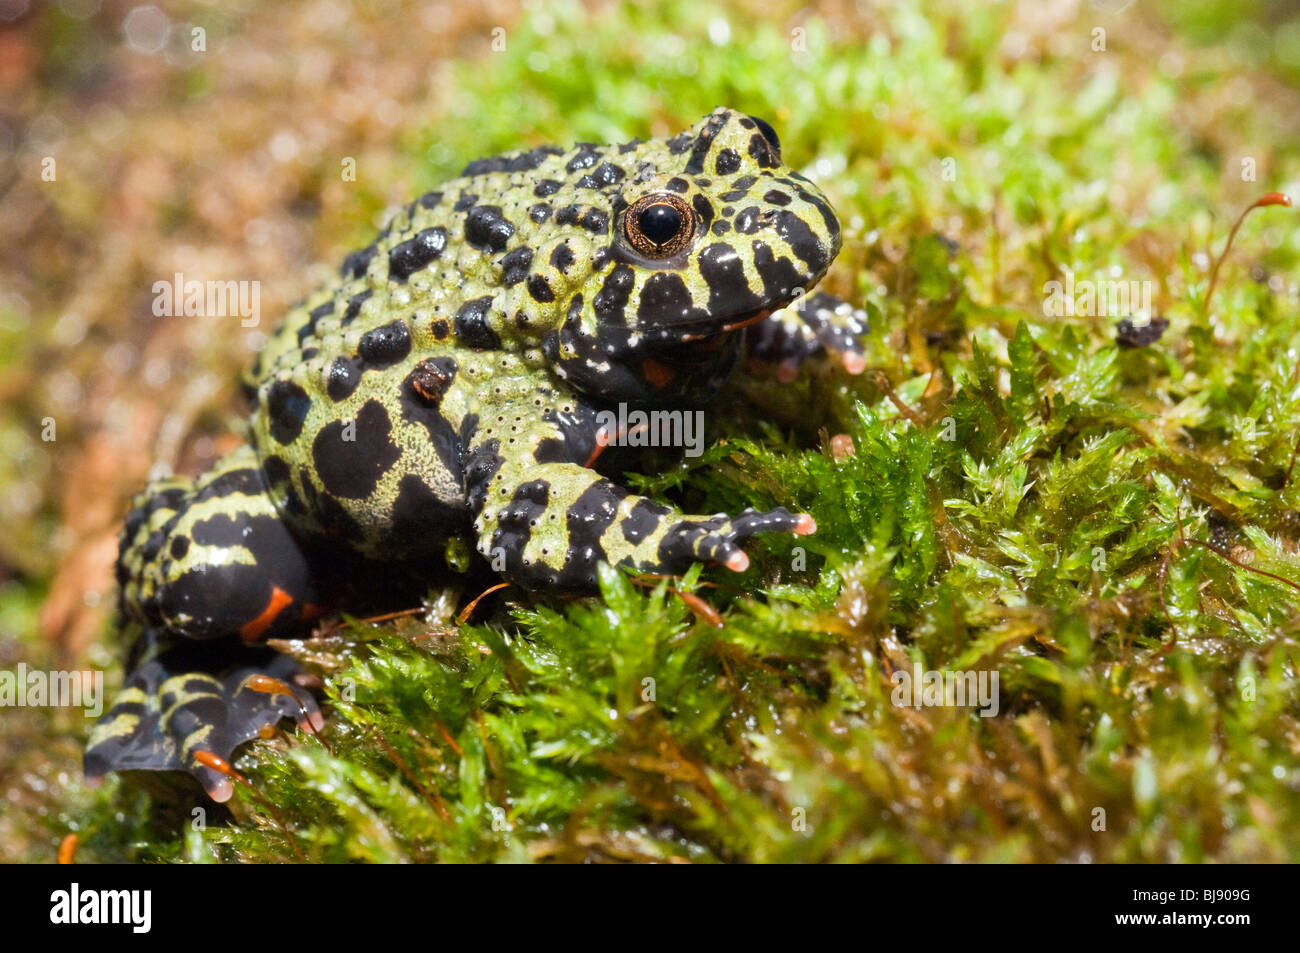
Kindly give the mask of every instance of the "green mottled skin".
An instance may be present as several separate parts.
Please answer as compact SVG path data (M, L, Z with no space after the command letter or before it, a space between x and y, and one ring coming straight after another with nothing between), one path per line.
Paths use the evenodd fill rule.
M833 350L859 371L861 316L818 293L801 308L779 311L818 282L839 249L839 224L817 186L785 167L769 126L722 108L678 137L612 146L535 150L472 163L464 175L402 209L372 245L349 257L335 280L289 312L244 380L252 404L251 442L196 479L162 480L139 497L123 531L118 568L124 619L146 631L148 647L117 707L102 722L87 754L87 774L125 768L187 768L219 797L229 784L193 759L195 750L223 754L284 714L317 717L309 698L260 694L260 707L231 675L270 670L241 643L295 630L334 601L338 580L357 568L400 564L432 579L448 544L468 540L501 575L529 589L591 589L600 561L674 573L701 559L744 568L739 542L760 531L811 532L811 521L782 509L736 516L688 515L626 491L594 469L599 412L619 405L683 410L703 405L723 385L741 350L791 369L809 354Z

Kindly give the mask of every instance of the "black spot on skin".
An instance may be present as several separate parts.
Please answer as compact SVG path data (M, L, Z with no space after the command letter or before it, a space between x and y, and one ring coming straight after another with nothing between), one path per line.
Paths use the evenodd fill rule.
M363 369L359 360L355 358L345 357L337 357L331 364L328 372L326 388L327 395L335 402L342 401L354 393L361 380Z
M575 256L566 242L555 246L550 257L550 265L563 274L566 274L569 268L575 260Z
M740 167L740 156L734 149L728 148L720 150L715 161L715 170L718 175L729 175L737 171Z
M618 145L618 151L620 155L635 151L642 143L644 141L638 138L634 138L633 140Z
M441 226L423 229L413 237L394 246L388 253L390 277L401 282L407 280L411 274L425 267L430 263L440 257L446 246L447 233Z
M468 514L461 509L454 510L437 497L436 493L417 474L407 474L400 480L398 494L391 511L391 527L385 540L385 547L393 552L431 551L451 536L464 533L467 528Z
M417 204L424 209L434 209L437 205L441 203L443 196L442 192L433 191L425 194L418 199Z
M327 494L315 496L311 509L315 516L320 522L329 536L338 539L357 539L365 535L360 525L334 497Z
M605 552L600 543L600 538L616 516L619 503L629 492L603 478L589 486L568 509L566 515L569 543L561 576L562 585L571 586L589 583L594 575L596 563L605 558Z
M453 207L453 211L462 212L474 207L478 200L478 195L471 193L463 193Z
M503 280L508 287L518 284L526 278L533 259L534 251L526 246L521 246L505 254L500 261L503 271Z
M626 324L625 309L635 282L634 272L630 265L620 263L607 275L593 301L594 310L599 322L611 324Z
M537 224L545 223L550 217L552 213L552 207L545 203L539 203L530 207L528 214L531 221Z
M749 141L747 151L749 156L762 168L773 168L779 165L779 153L775 151L762 135L756 134Z
M608 228L608 216L602 211L589 206L569 205L556 211L555 216L557 224L564 225L576 225L595 234L605 234Z
M361 499L373 494L383 476L401 456L401 450L391 441L391 423L388 413L380 402L372 399L366 402L357 413L354 427L349 429L352 440L344 439L345 421L333 421L321 429L313 442L312 457L316 473L327 492L343 499Z
M553 179L542 179L534 188L533 193L536 197L543 198L549 197L559 191L562 187L562 183Z
M800 190L800 196L814 206L820 213L827 230L827 234L833 247L837 244L840 233L840 225L838 219L826 201L812 196Z
M697 194L692 201L693 207L699 220L701 230L706 230L713 220L714 212L711 204L703 195Z
M718 221L714 222L711 229L713 234L719 236L726 234L731 228L730 222L724 219L719 219Z
M646 499L640 499L632 508L630 515L623 520L620 525L625 540L634 545L639 543L657 528L663 517L672 512L670 507L660 505Z
M764 242L754 241L752 245L755 267L764 285L764 299L770 303L786 300L793 294L795 288L800 287L804 277L788 258L776 259L770 247Z
M505 459L499 453L500 440L492 438L471 451L466 458L464 468L467 502L471 513L477 515L483 508L491 480L503 464Z
M704 160L711 148L717 133L725 126L727 119L725 115L714 115L709 117L704 127L696 138L689 158L683 170L687 175L698 175L704 171Z
M684 131L668 141L668 148L671 155L678 155L690 148L692 140L689 131Z
M771 190L763 195L763 200L768 203L784 207L790 203L791 197L787 194L779 190Z
M583 307L584 299L582 293L577 293L571 300L567 312L565 325L576 328L579 324Z
M789 245L794 254L807 265L810 271L819 271L827 265L827 256L823 245L806 223L796 213L786 210L776 213L776 231Z
M500 339L487 323L493 298L489 296L484 296L465 303L458 311L454 319L454 327L456 335L466 346L484 349L498 349L501 345Z
M170 546L170 553L173 559L180 560L184 558L190 547L190 540L188 537L179 535L172 538Z
M299 329L297 333L299 348L306 346L306 341L314 335L319 321L332 315L336 305L336 301L328 301L310 311L308 315L308 319Z
M575 149L573 157L565 166L566 170L571 173L594 166L600 157L599 147L593 143L578 143Z
M357 317L364 302L370 298L373 290L367 289L351 297L340 322L340 326L347 326Z
M341 273L344 278L355 279L364 276L367 272L370 262L378 251L376 245L372 244L366 248L354 251L346 256L341 267Z
M382 370L401 362L409 355L412 345L410 333L405 320L398 318L386 325L368 331L361 338L358 348L358 354L365 370Z
M268 486L273 486L287 482L291 476L289 466L285 460L277 455L272 454L267 456L262 462L262 466L265 482Z
M549 484L542 479L524 483L517 487L509 503L500 510L490 545L490 555L495 556L498 550L504 552L508 569L518 569L522 564L522 555L531 535L533 524L545 511L549 500Z
M666 189L677 193L684 194L689 191L689 184L686 180L679 177L675 177L666 182Z
M731 184L732 189L745 193L758 181L756 176L745 175L737 178Z
M762 211L756 206L749 206L741 211L735 218L734 225L735 229L742 234L754 234L759 230L762 224Z
M641 290L637 314L638 322L644 325L657 325L705 319L709 317L709 312L696 307L689 291L681 276L675 273L657 272L648 278Z
M745 117L752 120L753 125L756 126L770 148L776 155L779 158L781 150L781 146L778 135L770 124L758 116ZM751 128L742 120L741 124L747 128Z
M549 437L539 441L533 455L536 462L540 464L553 463L562 463L571 461L565 442L559 438Z
M723 193L719 199L724 202L735 202L739 201L747 196L748 190L734 190Z
M301 359L307 362L319 354L319 349L315 347L308 347L301 351Z
M439 403L453 381L458 368L455 360L450 357L427 358L419 362L407 377L406 384L415 395L432 404Z
M199 493L194 498L196 502L238 495L245 497L255 497L266 490L266 486L261 479L261 471L252 467L244 467L237 469L232 469L200 485Z
M705 247L699 256L700 272L711 292L707 308L713 314L726 315L759 310L765 304L754 292L746 280L741 259L733 246L722 242Z
M533 274L528 278L527 287L532 298L540 303L549 303L555 301L555 296L545 276L541 274Z
M447 337L451 330L449 323L445 319L439 318L435 318L430 323L430 329L436 341L442 341Z
M550 156L563 154L563 150L553 146L544 146L514 155L505 155L479 159L469 163L460 175L466 177L501 172L523 172L535 170Z
M286 380L277 380L269 388L266 400L269 430L273 438L280 444L291 444L301 433L304 421L312 402L305 390L294 382Z
M624 170L618 166L608 162L603 162L591 173L591 177L601 186L612 186L617 184L626 176Z
M510 237L515 233L515 226L503 216L501 207L493 205L480 205L474 207L466 217L464 232L466 240L470 245L481 250L497 252L505 251Z

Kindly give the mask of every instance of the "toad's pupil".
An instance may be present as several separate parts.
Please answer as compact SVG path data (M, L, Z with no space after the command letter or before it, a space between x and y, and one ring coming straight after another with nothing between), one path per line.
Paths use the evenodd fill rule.
M682 218L680 211L669 204L654 204L643 210L638 219L639 229L646 238L658 245L666 244L676 236L681 228Z

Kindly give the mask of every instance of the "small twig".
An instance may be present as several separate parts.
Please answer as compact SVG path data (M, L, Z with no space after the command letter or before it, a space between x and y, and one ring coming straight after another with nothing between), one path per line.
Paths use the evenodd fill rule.
M885 374L879 370L872 373L873 379L881 389L889 400L893 403L903 417L919 429L923 429L926 425L923 416L905 402L898 396Z
M457 624L465 624L481 600L492 593L509 587L510 583L504 582L495 585L485 590L472 600L462 611L457 617Z
M417 777L407 763L384 736L377 726L370 725L376 739L403 774L424 798L437 812L443 821L451 821L450 814L445 804L435 789L426 787Z
M1270 192L1261 197L1243 211L1236 221L1231 230L1224 248L1213 264L1211 272L1209 284L1203 304L1204 313L1208 315L1210 301L1216 288L1220 267L1231 249L1238 230L1250 212L1257 208L1276 205L1291 206L1292 200L1288 195L1278 192Z

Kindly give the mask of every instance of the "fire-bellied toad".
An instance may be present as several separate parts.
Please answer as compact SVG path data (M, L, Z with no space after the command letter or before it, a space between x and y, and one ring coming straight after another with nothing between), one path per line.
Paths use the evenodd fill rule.
M252 405L250 442L199 477L157 481L136 499L122 531L117 571L123 624L141 632L124 692L95 730L84 761L88 779L122 769L189 769L218 800L230 795L230 782L209 765L284 716L321 721L310 692L286 687L296 669L288 659L254 642L295 632L336 602L349 578L435 578L449 543L470 541L500 575L529 590L591 589L600 560L654 572L677 572L700 560L746 569L741 542L756 532L812 533L813 520L782 509L736 515L690 515L625 490L594 469L601 413L619 405L641 408L698 406L721 387L740 354L777 363L787 375L808 354L834 352L853 373L862 370L863 315L819 293L804 298L840 250L840 223L820 189L783 165L777 136L766 122L721 107L677 137L607 146L546 147L472 162L456 180L402 208L373 243L347 257L337 278L290 312L243 382Z

